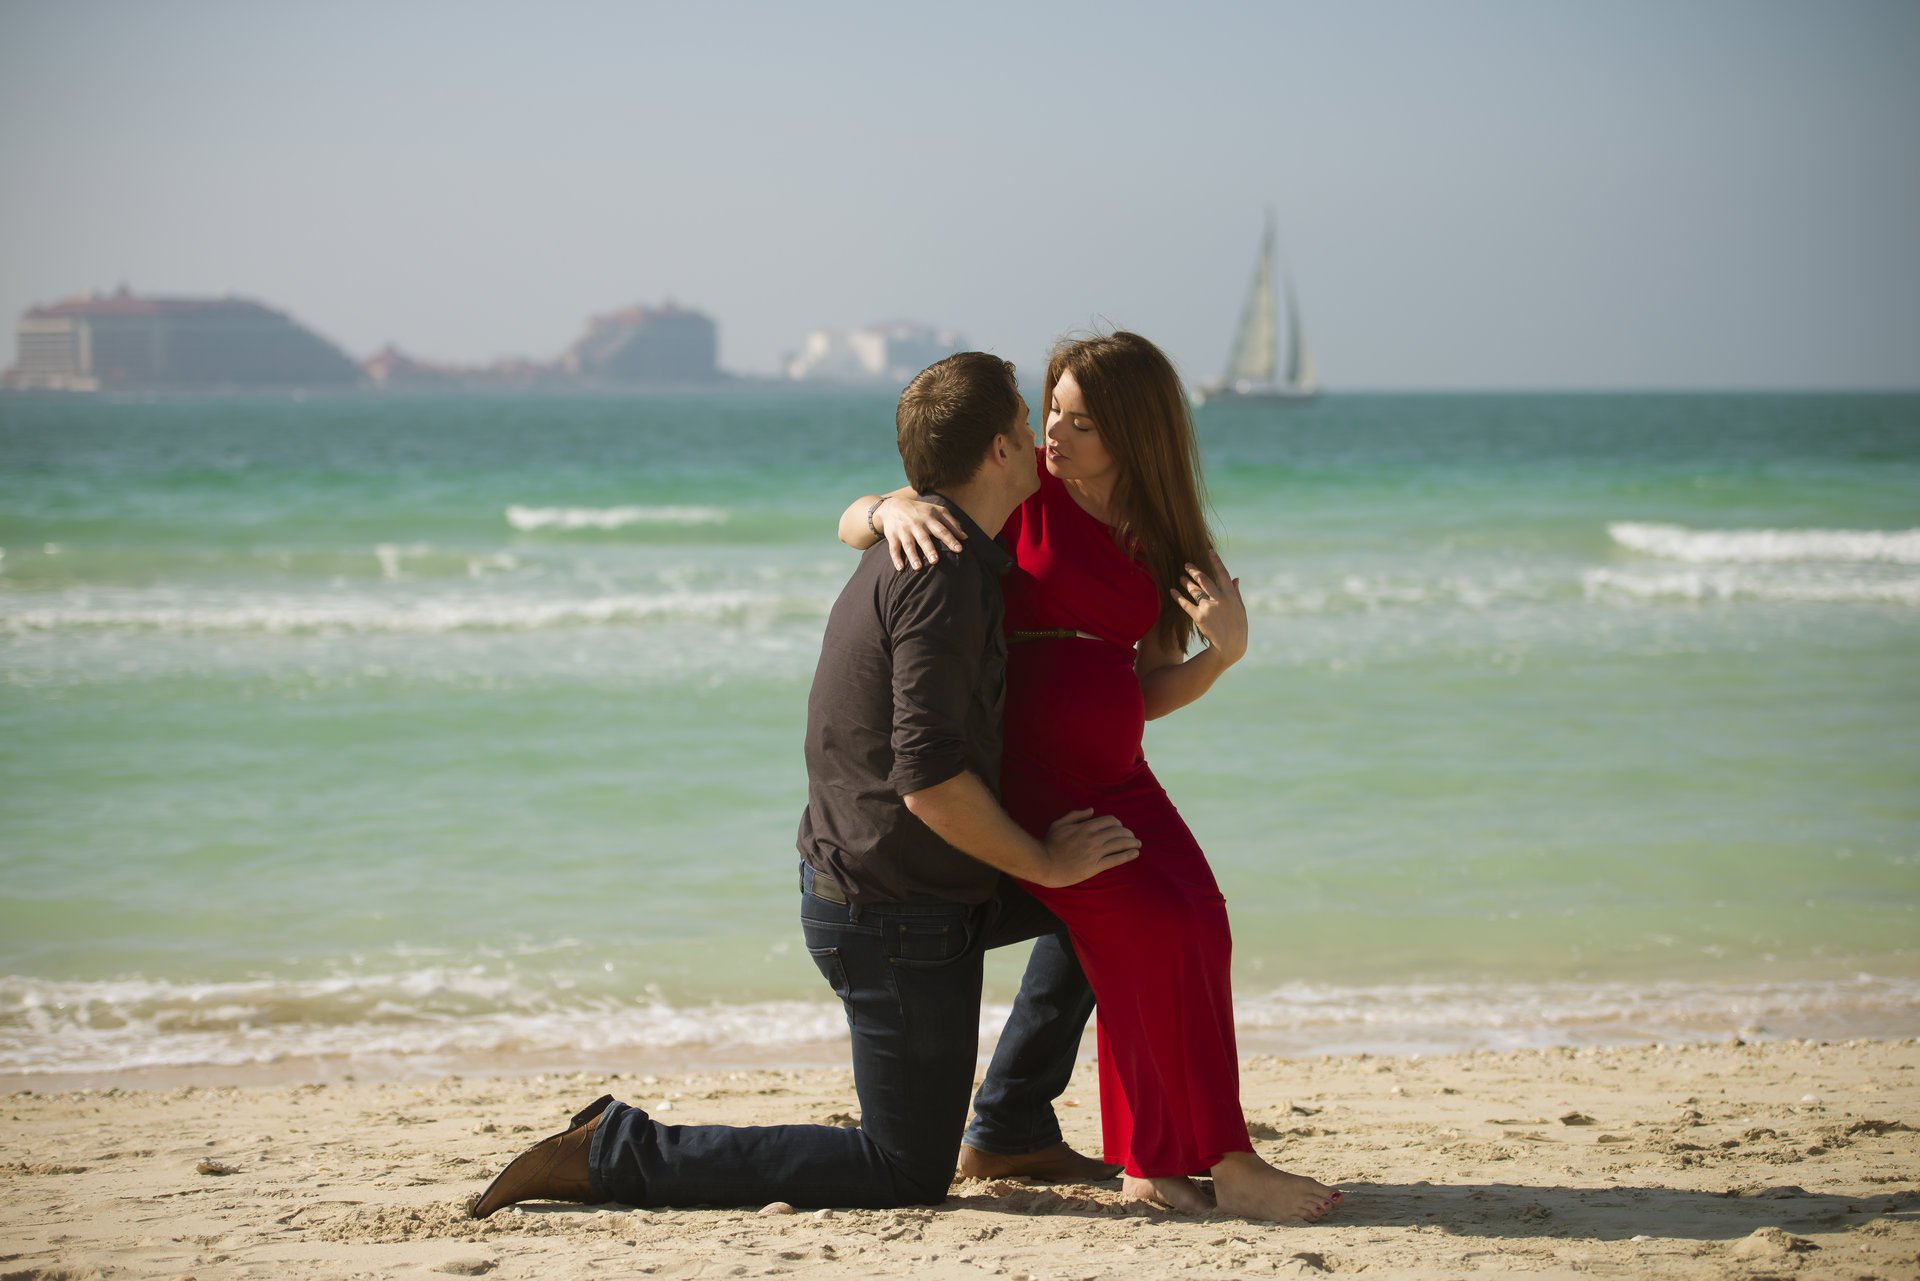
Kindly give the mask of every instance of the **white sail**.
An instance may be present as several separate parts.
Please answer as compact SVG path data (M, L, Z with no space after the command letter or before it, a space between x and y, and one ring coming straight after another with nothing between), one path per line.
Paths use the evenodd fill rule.
M1238 324L1226 375L1218 382L1197 387L1193 393L1196 403L1203 404L1213 400L1305 404L1318 396L1318 374L1306 343L1291 278L1276 263L1274 215L1270 208L1254 274ZM1278 355L1277 309L1278 295L1284 295L1287 324L1287 347L1283 379Z
M1273 382L1276 367L1275 299L1273 255L1275 229L1269 217L1256 269L1240 319L1226 376L1227 384L1264 384Z
M1288 355L1285 380L1288 385L1304 392L1317 391L1317 374L1311 354L1306 345L1297 301L1290 276L1282 275L1287 308L1288 342Z

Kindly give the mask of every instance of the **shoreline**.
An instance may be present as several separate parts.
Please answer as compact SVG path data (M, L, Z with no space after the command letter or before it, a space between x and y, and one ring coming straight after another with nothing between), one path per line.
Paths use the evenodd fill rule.
M38 1069L0 1073L0 1096L104 1092L162 1092L184 1088L257 1090L321 1086L421 1085L449 1079L521 1080L560 1077L620 1080L634 1075L633 1063L645 1062L648 1074L694 1076L763 1072L846 1070L851 1051L845 1036L832 1039L768 1045L686 1043L644 1051L622 1046L591 1052L556 1047L447 1053L300 1055L253 1062L155 1064L93 1070ZM1920 1043L1905 1027L1859 1034L1816 1037L1714 1031L1661 1039L1603 1040L1585 1043L1421 1047L1340 1046L1305 1053L1244 1028L1238 1030L1242 1062L1279 1062L1309 1065L1371 1060L1412 1062L1488 1055L1643 1052L1656 1055L1717 1047L1759 1047L1824 1050L1871 1044ZM1096 1052L1092 1022L1082 1037L1079 1065L1091 1072ZM997 1045L997 1035L982 1034L975 1075L985 1070Z
M666 1072L843 1066L848 1060L844 1013L831 998L672 1002L656 994L619 1000L522 989L506 1000L484 993L488 981L411 986L379 973L347 987L302 980L183 984L128 979L97 983L0 978L0 1094L12 1089L165 1088L183 1084L266 1085L343 1081L430 1080L443 1075L522 1076L545 1072L617 1073L643 1060ZM1898 970L1876 975L1579 982L1437 982L1336 986L1304 982L1242 992L1235 1001L1240 1054L1309 1060L1363 1054L1402 1056L1535 1049L1756 1042L1775 1043L1893 1040L1920 1035L1920 976ZM984 1066L1010 1009L996 992L981 1009L979 1054Z
M610 1091L679 1123L827 1123L858 1110L845 1068L674 1071L643 1055L615 1076L571 1072L297 1084L121 1086L51 1092L26 1084L5 1091L9 1125L0 1162L15 1193L0 1208L9 1277L293 1277L479 1275L507 1278L648 1275L1006 1277L1315 1276L1364 1267L1384 1275L1437 1278L1475 1271L1632 1276L1910 1276L1920 1239L1920 1038L1537 1049L1428 1056L1243 1059L1243 1099L1257 1149L1272 1161L1346 1187L1349 1197L1334 1219L1308 1227L1182 1216L1121 1202L1118 1183L1046 1187L963 1180L943 1207L762 1216L751 1209L648 1211L535 1204L479 1224L464 1218L464 1203L504 1163L597 1094ZM1070 1142L1097 1151L1098 1107L1093 1065L1083 1061L1059 1109ZM198 1173L209 1160L233 1172Z

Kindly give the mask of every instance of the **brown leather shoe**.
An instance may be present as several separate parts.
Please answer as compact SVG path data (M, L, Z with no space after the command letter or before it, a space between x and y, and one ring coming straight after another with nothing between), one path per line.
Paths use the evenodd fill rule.
M567 1130L541 1141L513 1160L469 1207L470 1218L484 1219L501 1209L530 1199L586 1203L592 1201L589 1159L592 1137L607 1107L614 1101L611 1095L604 1095L573 1117Z
M963 1144L960 1150L958 1173L965 1178L993 1178L1022 1177L1044 1182L1067 1183L1092 1183L1117 1178L1122 1172L1122 1167L1107 1164L1078 1153L1063 1141L1034 1152L1014 1155L991 1153Z

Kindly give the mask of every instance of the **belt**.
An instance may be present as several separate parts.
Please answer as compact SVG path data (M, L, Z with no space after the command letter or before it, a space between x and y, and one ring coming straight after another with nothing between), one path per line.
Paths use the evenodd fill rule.
M845 892L831 876L814 869L810 892L823 900L844 905L849 903L849 899Z
M1036 640L1078 638L1101 640L1102 638L1091 633L1070 629L1047 629L1043 630L1015 630L1009 633L1008 638L1011 643L1018 643Z

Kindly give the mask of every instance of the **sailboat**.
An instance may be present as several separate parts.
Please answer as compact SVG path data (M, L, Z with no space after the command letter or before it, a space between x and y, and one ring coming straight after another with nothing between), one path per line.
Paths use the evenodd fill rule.
M1222 380L1199 387L1194 393L1195 404L1222 402L1303 403L1318 397L1316 370L1304 340L1297 301L1290 278L1276 267L1274 219L1269 211L1255 272L1240 319L1228 368ZM1275 279L1285 300L1287 319L1287 349L1284 379L1278 379Z

